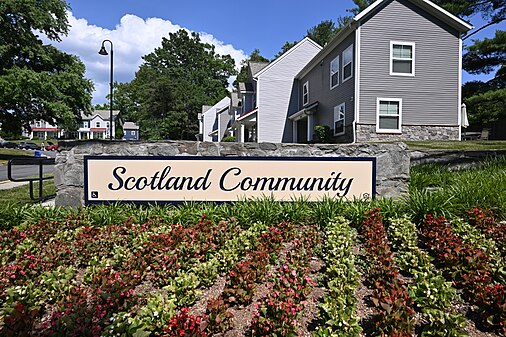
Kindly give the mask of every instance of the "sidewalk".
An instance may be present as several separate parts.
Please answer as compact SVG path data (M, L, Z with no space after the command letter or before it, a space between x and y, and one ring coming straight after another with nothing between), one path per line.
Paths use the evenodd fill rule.
M7 180L5 181L0 181L0 190L4 190L11 189L16 187L26 185L30 183L28 182L14 182ZM55 199L53 198L40 203L41 206L46 207L54 207L55 205Z
M26 185L29 183L27 182L14 182L7 180L3 181L0 181L0 190L5 190L14 188L19 186Z

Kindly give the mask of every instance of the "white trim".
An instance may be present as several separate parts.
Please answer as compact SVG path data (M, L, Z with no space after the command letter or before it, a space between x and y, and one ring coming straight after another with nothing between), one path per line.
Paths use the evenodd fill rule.
M297 143L298 134L296 133L298 133L297 126L297 121L293 121L292 126L292 141L293 143Z
M354 21L359 21L366 16L382 3L385 0L378 0L372 4L353 18Z
M346 103L344 102L336 106L334 106L333 113L333 135L336 136L340 136L345 134L346 132ZM343 124L343 131L339 133L336 133L336 129L335 126L336 122L341 120L340 115L341 113L339 108L343 107L343 114L342 118ZM336 120L336 111L338 115Z
M360 80L361 76L360 72L361 68L361 59L360 55L361 51L361 26L358 26L356 31L355 42L356 47L355 54L355 84L354 105L355 103L354 112L354 122L357 123L359 122L360 102ZM353 132L355 133L356 131L354 128Z
M303 84L302 93L302 105L305 106L309 104L309 81L307 81ZM304 96L305 95L304 93L305 89L307 93L307 98L305 101Z
M390 98L378 97L377 99L376 116L376 133L382 133L401 134L402 132L402 99L400 98ZM381 101L388 102L398 102L399 104L399 128L397 129L380 129L379 125L380 115L380 102L383 102Z
M437 11L438 11L452 19L456 21L461 25L465 27L469 30L473 29L475 27L456 16L447 11L443 8L435 4L431 1L423 0L424 3L430 6Z
M353 53L353 44L352 44L346 48L342 53L342 70L341 68L342 76L342 83L343 83L352 78L353 76L354 56ZM350 76L346 78L344 78L345 74L344 69L349 63L351 66ZM344 63L345 56L344 58L344 56L347 51L351 51L351 55L350 62L347 64Z
M462 42L462 38L463 37L459 36L459 46L458 67L458 98L457 111L459 130L459 140L463 139L462 138L461 131L462 133L462 115L461 111L462 101L462 58L463 57L462 52L463 54L462 47L463 49Z
M304 39L299 42L282 55L276 59L272 62L271 62L257 73L254 76L256 79L269 69L271 68L281 60L286 57L296 49L300 46L306 42L308 42L318 49L319 51L323 48L307 36Z
M248 112L240 116L235 120L239 122L241 121L248 118L249 117L257 113L258 112L258 108L255 108L255 109Z
M390 75L393 76L401 76L414 77L415 75L416 62L415 57L415 42L399 41L390 40L390 56L389 60L390 64ZM412 65L412 72L410 73L397 73L393 72L393 63L394 59L393 52L393 45L411 46L412 50L412 55L411 59ZM406 59L398 59L401 60L408 60Z
M256 127L255 131L256 137L256 142L259 143L260 141L260 116L259 112L260 102L260 90L261 86L260 84L260 80L258 77L255 79L256 83L256 99L255 108L257 109L256 118ZM253 126L252 129L253 131Z
M309 114L307 117L307 141L309 142L313 140L314 123L314 119L312 114Z
M463 20L452 14L447 11L441 7L435 4L428 0L410 0L411 2L420 4L428 6L435 10L437 13L441 14L454 21L463 28L469 30L475 28ZM370 13L377 7L387 0L378 0L372 4L352 19L357 22L364 18Z
M340 82L340 55L337 55L335 58L330 61L329 66L329 77L330 91L338 86L339 86ZM336 83L333 87L332 84L332 75L333 77L332 68L332 63L337 60L337 85Z

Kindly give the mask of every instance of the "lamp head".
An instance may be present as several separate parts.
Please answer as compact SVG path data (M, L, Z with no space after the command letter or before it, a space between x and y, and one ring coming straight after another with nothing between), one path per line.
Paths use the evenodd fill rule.
M101 48L98 53L98 54L103 55L108 55L108 54L107 50L106 50L104 45L102 44Z

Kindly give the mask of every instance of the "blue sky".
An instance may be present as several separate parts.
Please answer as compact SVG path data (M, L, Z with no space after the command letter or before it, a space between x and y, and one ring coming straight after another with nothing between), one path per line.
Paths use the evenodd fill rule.
M141 57L151 52L160 45L161 37L182 28L200 33L203 41L215 44L217 52L232 55L237 64L256 48L260 49L262 55L270 59L277 53L286 41L301 40L309 28L324 20L335 20L342 15L347 15L346 10L354 7L352 0L322 0L302 1L298 0L214 1L121 0L67 0L70 5L69 21L72 27L68 36L57 45L59 49L78 55L85 64L87 69L86 76L94 81L96 90L94 94L93 103L104 103L108 92L109 72L109 58L97 54L103 39L111 39L114 44L114 81L130 82L142 61ZM498 26L486 30L475 37L492 36ZM464 74L464 82L474 78ZM471 23L479 27L479 21Z
M110 29L114 28L125 14L133 14L145 19L155 17L164 19L193 31L210 33L219 40L232 45L248 54L255 48L259 48L266 57L270 58L278 52L285 41L300 40L309 28L324 20L330 19L335 20L341 15L346 15L346 8L354 8L352 0L319 0L305 1L295 0L291 1L269 0L241 1L234 0L204 1L187 0L181 1L141 0L69 0L73 14L79 18L86 18L89 23Z

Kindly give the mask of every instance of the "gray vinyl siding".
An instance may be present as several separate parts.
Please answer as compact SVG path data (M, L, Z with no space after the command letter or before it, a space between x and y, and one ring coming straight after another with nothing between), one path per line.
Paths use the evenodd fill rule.
M364 124L376 124L377 98L402 98L402 125L451 126L458 125L459 56L459 37L458 32L406 0L394 0L389 2L373 16L361 24L360 33L361 38L360 95L360 110L359 123ZM390 75L390 41L415 42L415 77L408 77Z
M297 88L295 78L296 74L321 50L316 45L307 40L303 40L302 42L284 55L267 69L260 73L258 77L257 88L257 100L258 107L257 122L258 142L272 142L276 143L287 142L292 142L293 134L292 122L287 117L298 110L298 105Z
M317 110L314 116L314 125L326 125L330 127L333 135L334 121L334 107L339 105L345 102L345 133L349 134L353 132L352 127L354 118L355 74L355 53L356 49L355 42L355 33L352 33L330 53L318 64L309 71L309 73L300 79L299 94L299 109L303 109L302 102L302 87L305 82L309 80L309 105L315 102L319 102ZM348 48L353 43L353 56L352 77L343 83L342 67L343 65L343 51ZM338 54L340 58L339 63L339 85L330 90L330 63ZM346 139L346 135L338 138Z
M253 93L247 93L245 94L244 95L243 110L242 114L247 113L251 111L255 108L253 104Z
M218 123L218 141L222 140L228 128L229 120L230 122L231 117L228 112L229 110L228 108L217 115Z

